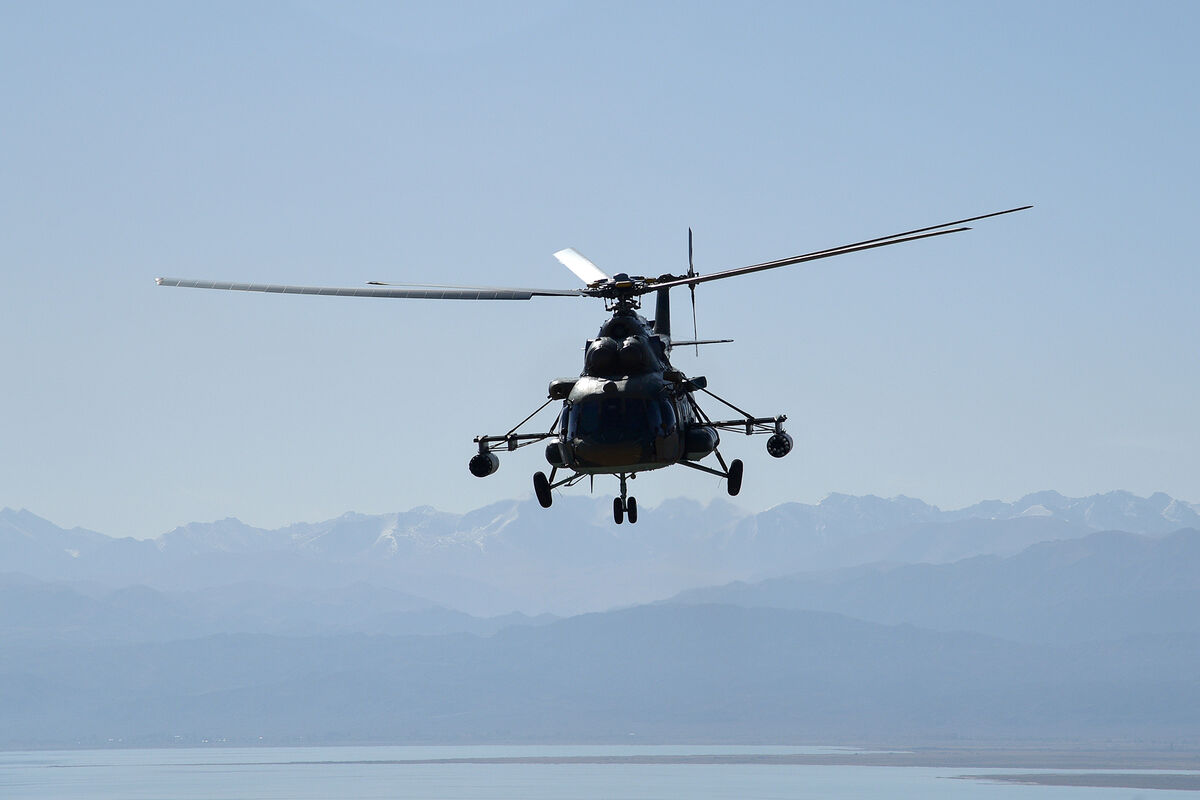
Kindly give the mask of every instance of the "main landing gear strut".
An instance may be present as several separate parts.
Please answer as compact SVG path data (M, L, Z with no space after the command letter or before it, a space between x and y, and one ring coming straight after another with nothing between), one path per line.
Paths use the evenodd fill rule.
M554 481L559 468L553 467L549 476L542 472L536 472L533 477L533 484L536 498L542 508L549 508L552 504L553 499L552 490L561 486L569 486L579 482L585 477L583 473L577 473L560 480Z

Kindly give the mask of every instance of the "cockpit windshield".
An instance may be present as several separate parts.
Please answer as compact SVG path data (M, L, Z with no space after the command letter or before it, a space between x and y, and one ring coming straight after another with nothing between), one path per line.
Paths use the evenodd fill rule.
M571 406L568 416L568 438L599 442L615 442L664 435L675 428L675 415L665 399L615 396L597 396L587 398Z

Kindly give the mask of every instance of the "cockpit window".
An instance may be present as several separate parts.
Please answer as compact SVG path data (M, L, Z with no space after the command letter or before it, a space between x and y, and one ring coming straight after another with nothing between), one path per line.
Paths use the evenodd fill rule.
M606 396L588 398L572 405L569 412L568 429L569 437L601 442L615 442L644 436L649 430L657 429L661 424L661 414L655 402L635 397Z

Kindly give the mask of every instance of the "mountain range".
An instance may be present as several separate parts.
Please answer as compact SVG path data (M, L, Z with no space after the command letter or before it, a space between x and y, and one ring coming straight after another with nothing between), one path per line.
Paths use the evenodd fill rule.
M1144 499L1124 492L1074 499L1044 491L1013 503L990 502L948 512L909 498L831 496L817 505L787 504L752 515L723 502L667 501L634 526L612 526L607 502L575 497L548 512L528 501L503 502L457 516L427 508L376 516L354 514L268 532L230 520L183 526L152 540L118 539L82 529L64 530L27 511L0 510L0 747L229 743L613 741L860 743L903 745L1074 742L1200 747L1200 515L1196 506L1158 494Z
M28 511L0 510L0 569L50 581L88 581L114 587L139 585L178 592L257 582L289 588L335 587L363 583L396 590L474 615L491 616L512 612L570 614L658 600L689 588L875 563L944 563L979 555L1010 555L1041 541L1078 538L1101 529L1160 535L1185 527L1200 528L1200 508L1159 493L1144 499L1123 491L1075 499L1044 491L1011 503L992 501L946 512L915 499L831 495L817 505L787 503L759 513L745 513L720 500L704 505L688 500L672 500L646 511L638 525L613 526L607 500L567 497L547 512L531 500L501 502L460 515L425 507L385 515L346 514L335 519L272 530L255 529L234 519L184 525L151 540L111 537L83 529L63 530Z
M1079 642L1153 634L1200 633L1200 531L1193 528L1155 537L1112 531L1091 534L1081 538L1037 543L1012 556L978 556L944 564L877 564L685 591L665 602L826 611L886 624L909 624L933 630L978 632L1015 641L1048 643Z

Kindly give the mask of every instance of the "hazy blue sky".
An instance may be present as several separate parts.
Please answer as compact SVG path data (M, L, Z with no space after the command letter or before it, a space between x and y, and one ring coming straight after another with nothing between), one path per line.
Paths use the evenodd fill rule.
M147 537L188 521L234 516L261 526L429 504L454 511L531 493L530 474L546 466L534 447L511 456L485 481L466 472L474 434L504 431L542 401L549 378L579 373L582 345L605 318L600 302L570 298L491 304L271 296L156 288L155 275L336 285L374 279L558 287L578 285L550 254L573 245L611 274L685 270L687 226L695 227L697 270L708 272L1027 203L1035 210L982 223L972 232L699 287L700 334L738 340L675 360L735 402L760 414L788 413L797 449L781 462L766 456L763 438L725 437L724 452L747 462L741 504L751 509L838 492L912 495L949 508L1049 487L1076 495L1121 488L1200 500L1200 385L1197 257L1200 6L1193 3L431 3L427 4L0 3L0 337L5 349L0 411L0 506L26 507L59 523ZM645 508L674 495L725 496L718 479L676 469L641 476L632 488Z

